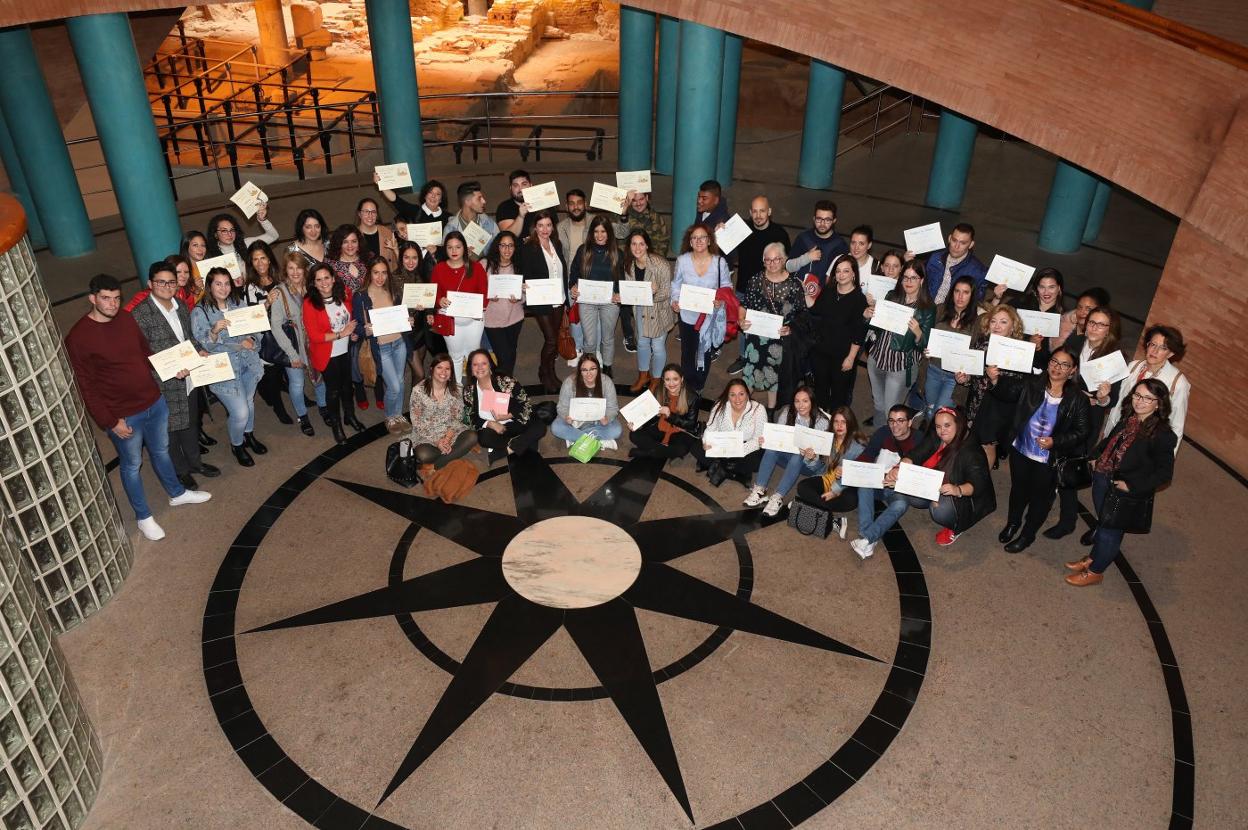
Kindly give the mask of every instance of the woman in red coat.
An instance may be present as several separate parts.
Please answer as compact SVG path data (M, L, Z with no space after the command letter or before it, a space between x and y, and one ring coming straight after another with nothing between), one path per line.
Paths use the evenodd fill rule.
M436 304L437 312L432 317L431 323L436 331L444 337L450 355L457 385L462 383L465 361L469 353L480 347L484 329L483 317L451 316L441 313L450 303L447 292L475 293L482 295L482 308L487 304L488 277L480 262L470 261L467 256L467 243L459 231L452 231L447 234L444 242L447 259L434 266L430 281L438 285Z
M344 423L360 433L365 427L355 416L352 409L353 396L349 354L349 344L358 338L355 334L356 324L351 315L352 294L327 264L319 263L311 269L312 289L308 291L304 301L303 320L308 342L307 349L312 368L323 376L326 387L326 401L327 421L338 444L345 443Z

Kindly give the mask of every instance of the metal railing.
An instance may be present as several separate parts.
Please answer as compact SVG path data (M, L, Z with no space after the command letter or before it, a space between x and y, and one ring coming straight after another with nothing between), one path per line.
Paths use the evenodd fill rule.
M871 125L868 133L850 145L838 146L837 158L863 145L869 145L869 153L873 154L878 139L883 135L904 124L909 133L916 101L920 101L920 124L925 111L922 100L911 94L891 85L877 84L875 88L868 91L856 76L853 81L856 88L863 93L861 97L842 106L840 136L849 136L867 125ZM906 112L881 126L881 118L903 107ZM860 112L862 117L851 123L846 123L847 117ZM886 104L884 99L896 96L894 100Z

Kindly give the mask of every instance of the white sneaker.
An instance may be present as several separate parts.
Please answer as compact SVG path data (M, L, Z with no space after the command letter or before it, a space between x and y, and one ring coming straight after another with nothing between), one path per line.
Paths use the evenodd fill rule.
M766 488L755 485L752 489L743 502L744 506L749 507L756 507L762 504L766 498Z
M211 499L211 493L204 491L186 489L181 495L169 499L170 506L178 506L188 504L197 504L205 502Z
M872 556L874 552L874 545L861 537L850 542L850 547L860 558L864 560Z
M618 444L616 440L612 439L600 439L600 444L602 449L617 450L618 448Z
M140 531L148 540L155 541L162 540L165 536L163 529L157 524L154 518L149 516L147 519L138 520L137 525Z
M832 520L832 530L838 535L840 539L845 540L847 535L847 519L844 517L834 517Z
M766 504L763 509L762 514L768 517L776 516L780 511L783 501L782 496L778 493L774 493L768 499Z
M567 440L565 438L565 444L567 448L571 448L574 442L575 441Z

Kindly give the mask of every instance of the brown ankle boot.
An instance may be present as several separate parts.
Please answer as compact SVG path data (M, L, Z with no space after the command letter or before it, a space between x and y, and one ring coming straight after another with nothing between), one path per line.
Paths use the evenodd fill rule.
M629 387L630 391L635 394L640 392L647 387L651 379L651 375L647 370L640 373L636 382Z
M651 377L649 384L649 391L657 397L661 383L661 378L655 377Z

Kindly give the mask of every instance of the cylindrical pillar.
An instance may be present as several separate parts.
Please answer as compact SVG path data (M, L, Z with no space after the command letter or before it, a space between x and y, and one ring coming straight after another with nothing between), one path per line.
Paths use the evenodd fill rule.
M1079 250L1088 221L1098 181L1096 177L1063 161L1058 161L1038 239L1038 246L1044 250L1057 253L1070 253Z
M42 227L54 229L48 241L51 252L60 257L79 256L95 249L95 241L72 163L36 57L29 29L23 26L0 30L0 108L6 123L21 126L10 133L23 171L33 171L30 178L31 196Z
M285 65L288 58L288 39L281 0L253 0L259 35L259 56L262 63L273 66Z
M413 183L418 187L426 181L426 175L419 99L409 4L406 0L365 0L374 73L379 102L385 159L389 163L407 162Z
M625 6L620 7L619 53L620 77L619 112L619 144L618 165L621 170L651 170L654 89L656 17L653 13Z
M810 65L798 176L798 186L812 189L828 189L832 187L846 77L843 71L825 62L813 59Z
M717 161L715 177L725 189L731 184L735 159L735 143L737 123L743 39L735 34L726 33L724 37L724 54L721 87Z
M659 17L659 50L655 140L654 172L670 176L674 170L678 67L679 63L680 21L669 17Z
M110 487L51 310L25 231L25 216L17 200L0 193L0 514L10 516L28 569L54 629L67 630L98 609L118 589L131 567L133 553Z
M1098 180L1082 239L1083 244L1094 243L1099 236L1107 209L1112 187L1105 180Z
M724 31L682 20L680 36L680 70L678 78L677 107L681 117L676 121L672 224L673 247L677 246L685 230L696 218L696 199L700 183L716 176L724 46Z
M28 233L36 247L47 244L31 198L28 183L17 154L16 148L10 135L2 112L0 112L0 159L3 163L12 191L21 203L29 222Z
M945 108L941 114L935 149L930 172L926 201L927 206L943 209L957 209L961 205L964 195L978 129L977 123Z
M117 12L70 18L66 23L139 279L145 285L149 264L179 251L181 228L132 35L127 15Z

